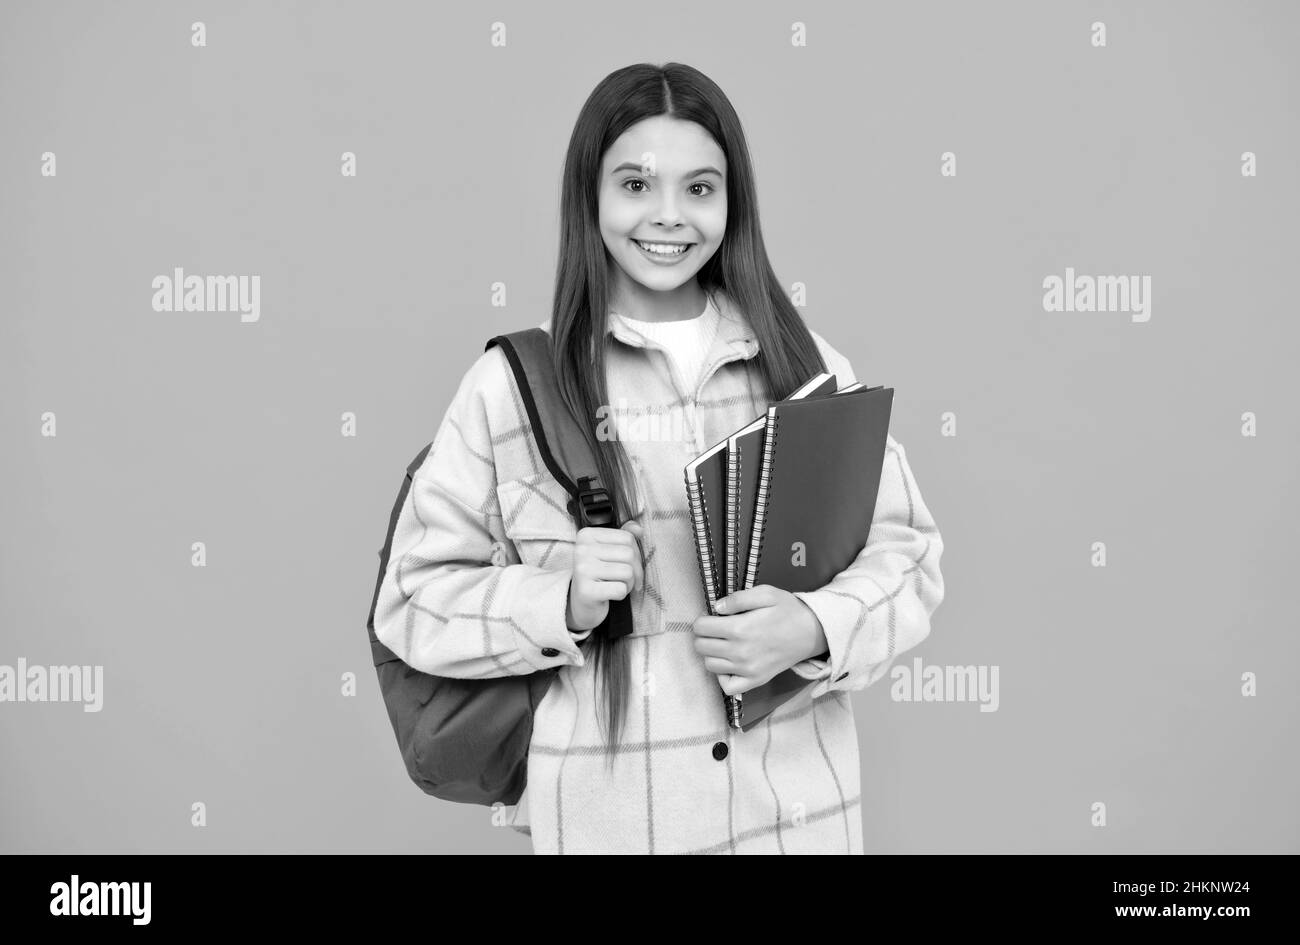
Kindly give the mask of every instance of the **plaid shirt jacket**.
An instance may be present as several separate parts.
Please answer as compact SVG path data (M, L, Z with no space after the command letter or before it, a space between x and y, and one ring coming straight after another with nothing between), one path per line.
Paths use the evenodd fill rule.
M568 496L547 472L534 443L521 397L500 347L485 351L465 374L400 512L374 618L377 636L410 665L431 674L467 678L522 674L557 665L561 670L536 712L524 797L505 811L505 823L530 836L536 853L863 853L859 744L850 694L885 677L896 656L924 640L943 594L942 540L911 473L903 446L889 435L870 540L849 567L820 589L795 594L818 615L828 642L829 660L806 660L795 667L812 684L746 734L727 727L722 689L693 647L694 618L707 613L683 478L684 464L765 411L770 401L761 374L752 365L759 344L747 320L723 292L714 293L722 318L697 387L683 392L662 348L617 318L607 319L610 411L636 471L641 499L635 518L644 528L645 583L631 596L636 629L627 640L633 672L624 742L608 747L596 715L596 674L579 643L589 635L568 630L566 612L577 527L566 509ZM847 359L812 332L840 387L857 380Z

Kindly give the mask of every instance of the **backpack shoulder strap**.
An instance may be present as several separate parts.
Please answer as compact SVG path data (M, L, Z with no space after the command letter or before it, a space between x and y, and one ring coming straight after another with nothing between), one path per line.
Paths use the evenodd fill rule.
M591 446L560 393L552 359L551 336L540 326L489 338L484 350L499 346L507 358L525 406L535 443L548 470L571 496L570 509L579 528L587 526L620 527L616 510L600 480L598 469ZM596 630L613 638L632 633L633 619L630 594L621 599L611 601L606 619Z
M552 359L550 335L540 326L493 337L486 343L484 351L498 345L505 355L514 375L540 455L553 478L563 486L573 500L571 510L579 527L598 524L619 527L614 509L600 483L598 469L590 444L561 396ZM576 502L581 496L583 509Z

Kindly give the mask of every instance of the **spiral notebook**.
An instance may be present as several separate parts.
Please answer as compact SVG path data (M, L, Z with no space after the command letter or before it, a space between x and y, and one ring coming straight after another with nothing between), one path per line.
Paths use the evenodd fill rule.
M785 401L772 405L767 412L758 489L743 588L769 583L791 592L817 590L850 565L869 540L885 453L894 391L883 387L863 388L855 384L855 389L801 401Z
M815 684L789 668L765 684L744 694L741 730L748 732L802 690ZM811 588L802 587L799 582L787 580L780 575L760 570L764 578L743 585L750 588L757 583L767 583L791 591L817 588L828 582L851 562L851 558L845 564L835 569L823 580L814 582ZM882 387L865 389L859 381L837 391L820 386L816 392L797 399L803 404L862 392L881 391ZM825 452L832 444L824 440L816 444L816 448L805 452L805 458L813 458L816 465L834 468L839 465L839 452L835 451L836 461L828 463ZM752 504L757 515L757 491L742 491L734 498L743 506ZM750 463L760 485L764 480L764 468L761 458L758 463ZM763 456L768 458L767 479L770 488L771 467L773 454L761 446ZM760 556L746 559L746 566L740 569L741 578L748 574L751 559L757 564ZM878 475L871 489L871 504L874 511L874 498L878 483ZM745 480L743 458L740 481ZM833 517L835 505L827 505ZM764 439L766 435L767 421L764 417ZM810 492L816 494L816 486L811 484ZM762 549L761 541L752 547ZM880 465L878 461L875 465L878 474ZM751 543L747 541L743 546L749 548ZM816 524L813 529L824 527ZM866 542L865 536L859 548ZM772 508L768 502L767 511Z
M737 533L734 524L728 526L728 520L734 513L729 494L728 472L729 462L729 437L708 448L684 467L684 474L702 580L710 610L716 601L727 594L727 572L735 567L729 564L728 535ZM824 392L832 392L835 384L835 375L823 372L811 379L794 392L789 399L801 398ZM761 456L756 452L750 465L756 472Z
M713 615L716 601L725 595L719 577L725 564L720 565L721 546L713 537L723 535L725 511L725 469L727 441L723 439L687 464L684 469L686 487L699 566L709 613Z
M698 560L709 613L715 614L716 601L728 594L727 575L729 571L738 578L734 555L723 536L737 537L737 525L733 518L739 509L746 509L746 532L755 494L744 486L734 493L729 485L730 459L729 445L733 437L750 429L751 424L711 447L686 465L684 471ZM796 693L812 683L788 668L766 683L743 694L741 731L749 731ZM802 385L783 402L835 393L836 378L833 374L821 372ZM736 477L742 477L748 467L755 490L761 458L760 442L749 463L742 461L735 468ZM731 500L737 496L749 497L737 503ZM765 424L765 418L760 418L754 423Z
M732 434L727 441L727 468L726 491L724 596L738 590L747 559L762 452L762 434L767 420L764 415ZM785 399L794 400L835 392L835 375L823 372L808 381Z

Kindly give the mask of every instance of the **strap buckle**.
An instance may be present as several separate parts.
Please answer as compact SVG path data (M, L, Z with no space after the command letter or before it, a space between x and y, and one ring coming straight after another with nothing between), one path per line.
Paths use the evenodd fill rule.
M613 504L606 489L599 485L599 476L581 476L577 482L578 489L576 519L579 528L594 526L612 527L614 519Z
M579 528L591 526L616 527L613 504L606 489L599 485L599 476L582 476L577 480L578 492L575 516ZM632 633L634 623L630 597L610 601L606 618L595 630L611 638L623 637Z

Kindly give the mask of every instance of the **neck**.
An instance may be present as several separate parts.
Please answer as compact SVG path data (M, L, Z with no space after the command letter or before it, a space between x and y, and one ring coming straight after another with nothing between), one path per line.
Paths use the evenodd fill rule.
M706 294L695 278L673 290L663 291L652 290L629 279L620 271L620 278L612 302L612 309L629 318L650 322L676 321L698 317L705 309L707 302Z

